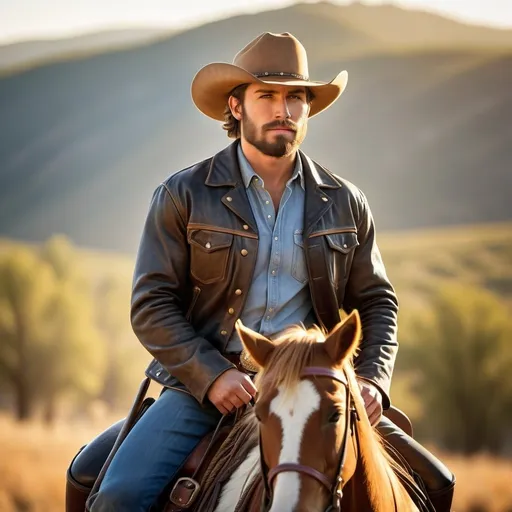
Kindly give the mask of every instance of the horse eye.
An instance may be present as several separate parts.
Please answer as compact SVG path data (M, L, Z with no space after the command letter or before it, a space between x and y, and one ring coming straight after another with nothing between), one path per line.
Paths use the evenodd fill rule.
M341 416L341 412L339 411L334 411L329 418L329 423L337 423L339 420Z

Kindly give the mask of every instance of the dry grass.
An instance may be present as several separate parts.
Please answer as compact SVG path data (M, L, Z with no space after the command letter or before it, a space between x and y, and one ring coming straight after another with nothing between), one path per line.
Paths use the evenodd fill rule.
M70 460L79 448L111 422L105 419L94 426L77 426L72 429L68 426L59 425L49 431L38 424L18 425L9 418L0 416L0 512L59 512L64 510L65 473ZM442 458L457 475L458 483L456 495L455 510L459 512L508 512L512 510L512 461L500 460L485 456L480 456L470 459L454 456L443 455Z

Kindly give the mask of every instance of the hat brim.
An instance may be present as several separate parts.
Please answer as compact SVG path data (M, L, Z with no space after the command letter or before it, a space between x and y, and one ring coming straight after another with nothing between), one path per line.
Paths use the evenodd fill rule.
M313 117L327 108L338 99L346 87L348 79L348 74L346 70L342 71L330 82L321 82L275 77L267 79L262 79L237 66L226 63L212 63L204 67L197 73L192 82L191 89L192 98L197 108L205 115L219 121L224 121L224 113L230 93L233 89L242 84L255 83L309 87L313 88L314 98L311 107L309 117Z

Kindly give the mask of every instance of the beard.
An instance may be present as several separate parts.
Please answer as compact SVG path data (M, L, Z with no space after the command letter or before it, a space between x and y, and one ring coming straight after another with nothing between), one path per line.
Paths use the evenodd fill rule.
M287 156L291 154L301 145L305 138L307 130L307 121L300 126L290 121L275 121L262 126L260 132L257 127L247 115L244 115L241 120L242 126L242 133L247 142L254 146L262 153L268 156L279 158ZM287 135L271 135L267 138L268 131L277 128L288 128L295 131L289 133L294 136L291 138Z

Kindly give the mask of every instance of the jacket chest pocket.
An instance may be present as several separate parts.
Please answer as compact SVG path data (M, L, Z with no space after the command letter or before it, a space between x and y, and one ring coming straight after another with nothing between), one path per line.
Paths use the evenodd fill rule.
M331 282L337 287L348 277L355 250L359 244L356 232L342 232L338 233L325 234L328 248L328 263Z
M194 230L189 233L189 242L191 250L190 272L195 279L204 284L210 284L224 279L229 260L230 251L233 241L233 234L204 230Z

